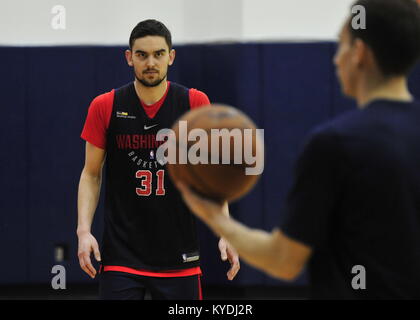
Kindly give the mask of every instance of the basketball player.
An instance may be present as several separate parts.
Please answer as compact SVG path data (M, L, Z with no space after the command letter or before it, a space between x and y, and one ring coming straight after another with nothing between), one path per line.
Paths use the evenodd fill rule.
M245 261L275 277L293 281L308 264L312 297L318 299L331 298L335 299L420 298L420 104L410 93L407 87L407 76L420 56L420 8L414 0L360 0L355 3L365 7L367 29L352 29L352 15L345 23L340 34L339 47L334 59L343 92L356 100L359 108L315 129L309 137L297 163L294 185L287 198L287 219L279 228L270 233L249 228L223 215L227 208L202 198L192 192L186 185L180 184L184 198L192 210L219 235L223 236L234 246Z
M168 67L173 64L175 57L170 32L162 23L155 20L147 20L141 22L133 29L125 55L128 65L134 68L135 81L120 88L96 97L91 104L81 137L86 141L86 159L80 180L78 198L78 224L77 233L79 241L78 255L81 268L93 278L97 275L90 259L92 251L97 261L101 261L100 299L143 299L148 289L153 299L201 299L199 256L199 248L194 217L171 182L164 167L156 159L156 150L162 142L156 139L157 132L163 128L170 128L176 119L188 110L210 104L209 100L203 92L185 87L167 80ZM106 166L105 227L101 252L96 239L91 233L91 226L99 197L104 161ZM229 281L234 278L239 269L238 253L222 238L219 244L222 260L230 260L231 268L227 274Z

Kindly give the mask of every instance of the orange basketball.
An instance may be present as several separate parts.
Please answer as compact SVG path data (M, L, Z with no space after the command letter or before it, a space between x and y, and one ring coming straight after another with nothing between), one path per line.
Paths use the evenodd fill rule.
M248 193L257 182L261 174L264 161L264 150L263 139L252 120L242 112L233 107L225 105L213 105L192 110L183 115L174 125L172 129L176 135L177 157L177 163L167 163L170 177L175 182L180 180L202 195L217 201L234 201ZM181 152L184 156L185 163L180 163Z

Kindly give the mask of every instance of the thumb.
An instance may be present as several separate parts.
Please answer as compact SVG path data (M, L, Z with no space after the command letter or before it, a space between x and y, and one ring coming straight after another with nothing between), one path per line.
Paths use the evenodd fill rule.
M93 249L94 249L94 254L95 258L99 263L101 260L100 252L98 246L95 245Z
M222 249L221 255L221 259L224 261L228 260L227 259L227 255L226 250L225 248L223 251Z
M224 242L220 244L221 259L224 261L228 260L227 259L227 248L225 243Z

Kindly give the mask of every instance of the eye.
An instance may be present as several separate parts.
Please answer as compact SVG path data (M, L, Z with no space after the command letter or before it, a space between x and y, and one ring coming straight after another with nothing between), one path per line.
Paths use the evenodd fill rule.
M165 51L159 51L155 53L155 57L157 58L161 58L161 57L165 56Z

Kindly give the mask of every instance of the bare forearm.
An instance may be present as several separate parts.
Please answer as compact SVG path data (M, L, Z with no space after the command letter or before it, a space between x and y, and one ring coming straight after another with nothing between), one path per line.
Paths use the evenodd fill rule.
M91 176L83 172L82 172L79 184L78 197L78 224L77 231L78 233L87 231L90 232L91 227L93 219L98 202L100 193L101 183L101 176Z
M218 235L222 237L230 243L244 260L251 265L262 270L275 277L287 280L292 280L299 274L311 255L311 247L298 241L293 240L287 236L280 230L276 229L269 233L262 230L252 229L236 221L228 216L228 206L226 201L224 204L217 203L204 198L193 192L189 187L182 183L178 183L177 187L181 191L183 198L193 213L201 219Z

